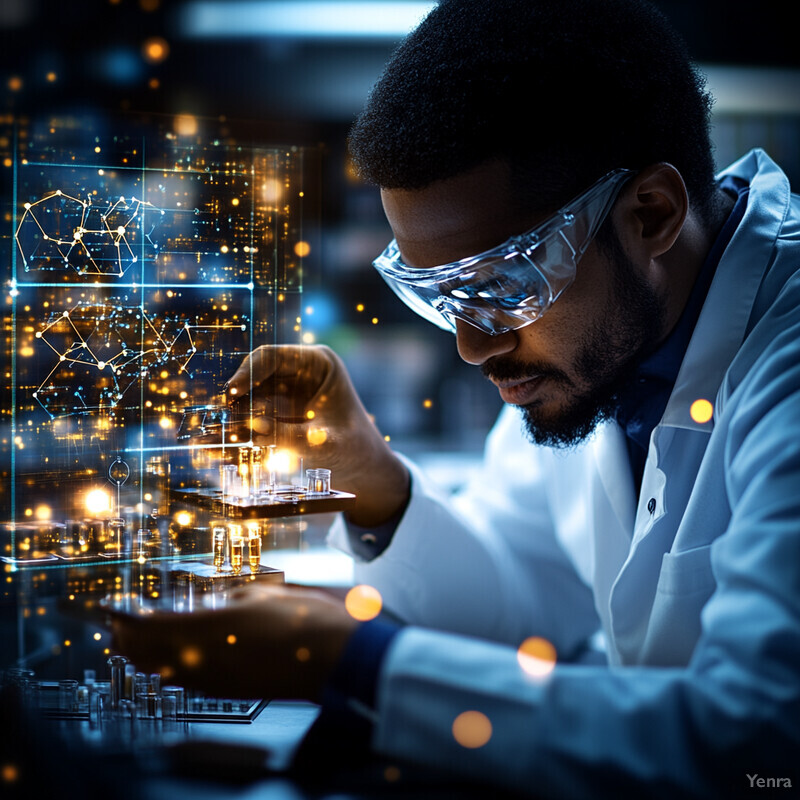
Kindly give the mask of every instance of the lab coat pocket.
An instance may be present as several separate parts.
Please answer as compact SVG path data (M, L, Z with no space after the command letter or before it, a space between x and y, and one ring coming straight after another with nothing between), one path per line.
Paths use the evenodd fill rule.
M663 556L657 589L657 595L677 595L682 596L704 594L708 597L712 594L716 584L711 567L710 554L711 544L681 552L667 553Z
M653 606L643 647L640 656L640 662L656 666L682 666L688 663L701 632L701 611L716 588L710 560L710 545L681 552L664 554Z

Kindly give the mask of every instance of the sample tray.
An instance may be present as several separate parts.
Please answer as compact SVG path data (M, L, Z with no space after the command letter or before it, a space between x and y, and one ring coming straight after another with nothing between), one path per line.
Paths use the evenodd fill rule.
M354 494L332 490L328 493L310 493L298 487L292 487L288 489L264 494L257 497L234 497L224 494L218 489L174 488L169 491L173 499L206 509L232 519L256 519L275 518L344 511L350 508L355 502L356 497Z

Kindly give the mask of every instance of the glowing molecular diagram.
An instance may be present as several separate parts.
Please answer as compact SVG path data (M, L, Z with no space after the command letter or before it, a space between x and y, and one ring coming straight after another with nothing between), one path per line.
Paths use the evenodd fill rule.
M97 205L89 194L85 200L65 194L60 189L36 201L25 203L25 209L15 233L15 238L26 271L33 269L61 269L71 267L81 274L114 274L122 277L128 268L140 259L155 260L159 246L152 240L152 233L165 212L149 203L134 197L123 197Z
M91 301L79 303L69 310L52 313L42 330L36 332L34 336L50 349L59 359L32 395L52 418L118 407L131 386L138 381L147 379L153 369L177 366L176 375L192 379L189 364L197 353L196 332L202 330L227 329L246 331L247 323L214 324L192 323L172 314L160 320L150 316L140 307L113 300L102 303Z

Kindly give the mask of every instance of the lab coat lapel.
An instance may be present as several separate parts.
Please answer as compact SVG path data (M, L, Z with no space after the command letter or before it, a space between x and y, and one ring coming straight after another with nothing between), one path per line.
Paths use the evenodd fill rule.
M594 534L593 583L596 606L605 630L610 630L608 601L613 583L629 554L635 514L636 502L633 482L624 434L616 423L607 423L599 433L593 446L594 466L591 490L591 509Z

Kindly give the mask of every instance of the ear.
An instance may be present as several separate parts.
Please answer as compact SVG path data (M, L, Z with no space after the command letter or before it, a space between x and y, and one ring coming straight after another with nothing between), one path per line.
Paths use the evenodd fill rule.
M645 168L636 174L623 191L622 204L622 219L617 219L617 224L622 226L625 232L625 239L642 255L649 259L655 259L667 252L673 246L681 231L688 212L688 193L680 173L669 163L658 163Z

